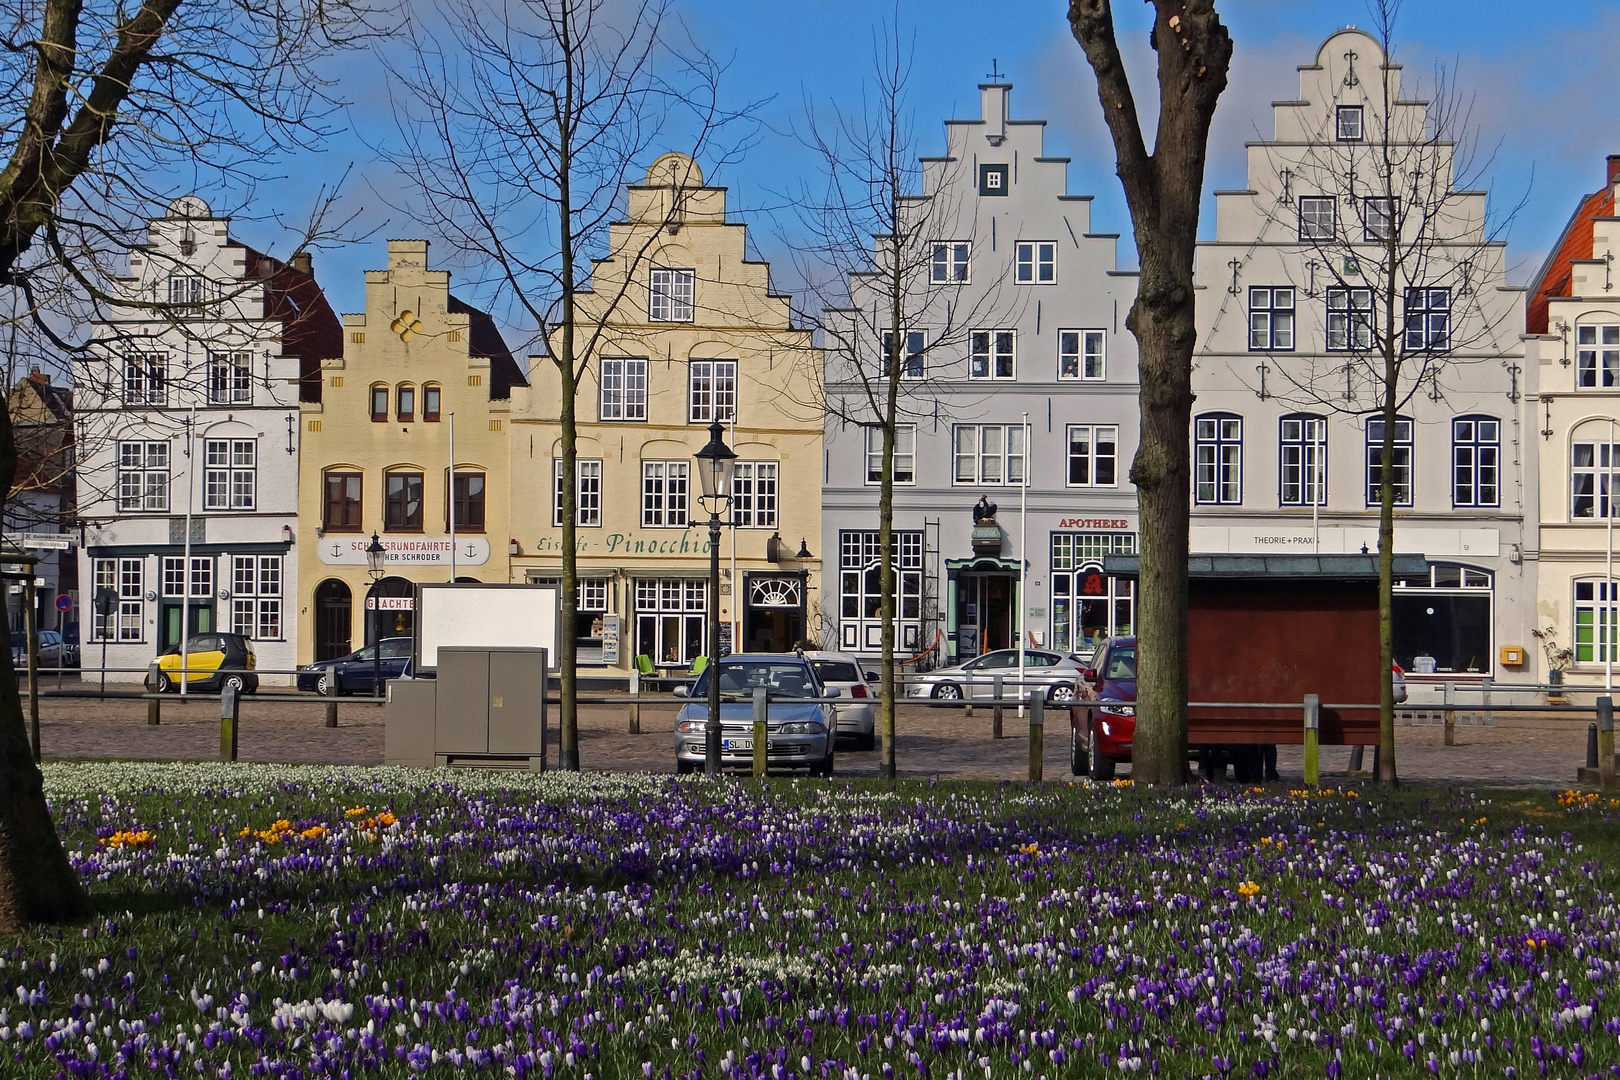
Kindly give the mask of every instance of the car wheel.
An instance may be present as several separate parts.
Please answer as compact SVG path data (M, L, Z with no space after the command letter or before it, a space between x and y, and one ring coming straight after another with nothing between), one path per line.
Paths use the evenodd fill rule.
M1079 731L1071 722L1070 729L1071 742L1070 751L1071 759L1070 764L1072 776L1082 777L1087 774L1089 767L1088 755L1086 745L1081 739Z
M811 770L813 776L830 777L834 775L834 753L830 751L823 761Z
M690 762L678 759L676 763L676 774L683 775L693 772L695 768L695 764Z
M1098 750L1096 739L1096 731L1095 722L1088 726L1088 740L1087 747L1090 769L1089 774L1091 779L1098 782L1105 782L1113 779L1116 771L1116 763L1112 760L1101 755Z
M961 699L962 695L960 687L953 683L946 682L937 685L933 692L933 697L939 700L953 701Z
M174 688L173 680L162 670L150 673L146 681L148 690L159 694L171 692Z
M1071 703L1075 696L1075 690L1073 684L1063 683L1052 687L1048 693L1047 699L1048 703L1065 705Z
M315 692L320 696L336 696L336 673L328 669L318 676L315 687Z
M221 692L228 688L232 690L238 695L245 693L247 688L246 682L243 676L238 674L234 674L223 677L220 682L220 688Z

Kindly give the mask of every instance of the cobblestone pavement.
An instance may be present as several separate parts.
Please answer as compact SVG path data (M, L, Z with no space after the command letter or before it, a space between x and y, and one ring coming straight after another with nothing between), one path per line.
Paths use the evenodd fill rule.
M1587 720L1525 714L1499 714L1494 727L1459 727L1454 747L1445 747L1439 727L1402 727L1397 730L1397 762L1402 779L1415 782L1564 787L1574 783L1576 768L1584 763ZM125 759L216 760L219 746L218 700L165 698L160 726L146 723L146 703L138 698L46 698L41 701L41 743L46 757L70 759L120 758ZM337 729L324 727L324 703L311 697L296 702L244 699L238 742L241 761L370 765L383 763L383 733L380 708L342 698ZM980 706L970 718L958 709L902 706L898 719L897 758L903 775L1022 781L1027 775L1027 727L1008 709L1002 740L992 740L990 711ZM626 708L616 705L581 706L581 758L586 769L671 772L673 706L643 706L641 734L629 734ZM1068 733L1061 713L1051 714L1044 744L1044 775L1048 780L1068 778ZM876 776L878 754L842 747L836 768L843 775ZM1323 778L1346 775L1350 750L1343 746L1322 748ZM1298 746L1279 747L1279 770L1286 781L1303 777L1303 754ZM555 762L555 731L552 727L550 761Z

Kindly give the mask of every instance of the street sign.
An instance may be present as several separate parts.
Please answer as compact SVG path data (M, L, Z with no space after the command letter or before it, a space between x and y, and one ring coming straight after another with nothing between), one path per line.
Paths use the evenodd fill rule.
M30 534L21 535L21 546L28 549L60 550L65 551L72 548L72 538L65 536L57 536Z
M70 594L63 593L58 595L55 600L55 604L56 610L64 613L70 611L74 605Z

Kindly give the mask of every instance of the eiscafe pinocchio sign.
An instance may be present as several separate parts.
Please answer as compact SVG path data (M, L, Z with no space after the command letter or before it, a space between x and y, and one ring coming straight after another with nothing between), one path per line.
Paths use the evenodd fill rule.
M449 566L452 561L452 540L447 536L414 536L379 539L386 552L385 564L390 567L431 566ZM370 536L347 536L340 538L328 536L317 541L318 555L323 564L335 566L367 566L366 550L370 545ZM481 565L487 562L491 548L486 537L459 536L454 539L454 560L457 564Z

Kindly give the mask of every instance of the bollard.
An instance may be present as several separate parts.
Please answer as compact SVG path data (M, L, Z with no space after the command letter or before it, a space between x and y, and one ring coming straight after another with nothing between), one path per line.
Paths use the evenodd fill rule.
M328 699L325 704L325 727L334 729L338 727L338 705L336 700Z
M1611 788L1615 781L1615 747L1612 697L1606 695L1596 698L1597 713L1599 766L1600 785L1605 789Z
M1599 769L1598 740L1598 725L1594 722L1588 725L1586 752L1586 768L1594 770Z
M761 686L755 688L753 694L753 776L764 777L767 771L768 727L768 688Z
M1029 781L1033 783L1041 782L1043 777L1044 753L1044 692L1040 690L1030 692L1029 698Z
M148 697L147 716L147 722L149 726L158 726L161 722L161 701L158 695L153 694Z
M1319 784L1319 750L1320 700L1318 694L1305 694L1304 699L1304 778L1307 785L1314 787Z
M239 691L233 686L228 684L223 687L220 698L221 704L220 761L233 761L237 760L238 744L238 724L240 700Z
M992 739L997 740L1003 739L1003 708L1002 701L1004 685L1004 677L998 673L993 679L993 689L994 703L992 713Z
M641 693L641 676L639 670L632 670L629 676L629 689L632 699L629 708L629 734L640 734L641 707L639 700Z
M1364 756L1364 746L1358 744L1351 747L1349 770L1350 775L1353 776L1361 772L1363 768Z
M1483 715L1481 721L1482 725L1486 727L1494 726L1491 707L1492 701L1493 678L1487 677L1481 681L1482 693L1482 709Z
M1443 685L1444 721L1444 736L1443 741L1445 746L1455 746L1456 716L1454 708L1454 683L1448 682Z

